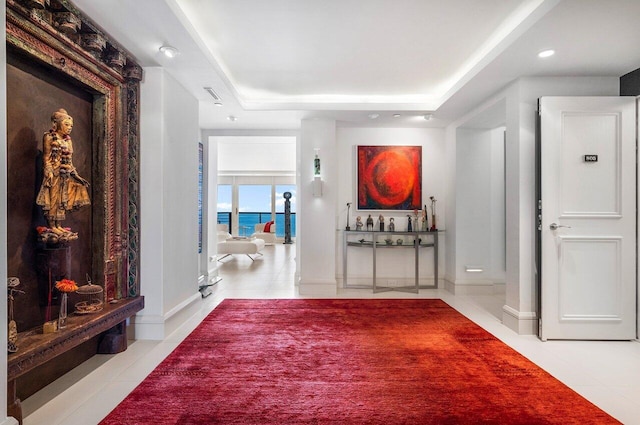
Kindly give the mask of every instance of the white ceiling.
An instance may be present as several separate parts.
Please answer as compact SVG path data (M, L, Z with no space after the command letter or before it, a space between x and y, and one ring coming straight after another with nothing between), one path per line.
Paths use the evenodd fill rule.
M74 0L75 4L136 57L142 66L162 66L200 101L202 129L298 129L301 118L324 117L337 118L342 126L441 126L458 117L519 76L620 76L640 67L640 0L242 0ZM157 49L165 43L177 47L181 53L174 59L163 58ZM203 87L212 87L222 99L223 106L218 108ZM547 59L538 59L537 52L551 47L557 54ZM421 119L426 112L434 112L432 121ZM230 114L239 118L234 123L226 119ZM374 120L367 116L374 112L380 115Z

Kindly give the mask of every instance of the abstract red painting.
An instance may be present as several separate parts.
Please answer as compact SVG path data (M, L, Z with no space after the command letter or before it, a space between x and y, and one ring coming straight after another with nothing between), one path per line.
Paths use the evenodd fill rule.
M358 185L357 194L358 198L357 207L362 210L408 210L421 209L422 159L422 146L357 146L357 171Z

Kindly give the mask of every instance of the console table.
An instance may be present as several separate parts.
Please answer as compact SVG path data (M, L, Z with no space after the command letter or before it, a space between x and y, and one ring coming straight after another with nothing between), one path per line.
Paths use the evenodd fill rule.
M141 295L134 298L128 298L120 300L116 303L106 303L102 311L89 315L69 314L66 328L53 333L43 334L41 329L23 332L19 334L19 351L8 355L7 378L8 415L16 418L22 424L22 415L21 402L16 396L16 379L37 367L99 334L104 334L98 348L98 354L114 354L127 349L126 320L144 308L144 299Z
M396 232L382 231L343 231L343 288L362 288L362 286L348 285L348 248L364 248L371 249L372 255L372 287L374 293L395 290L405 292L418 293L419 289L427 289L438 288L438 236L441 231ZM396 287L382 286L377 283L376 272L376 258L378 249L412 249L414 253L414 285ZM419 271L420 251L425 248L433 248L434 272L434 285L419 285ZM397 244L396 240L399 236L404 237L408 236L412 240L407 243ZM393 243L389 244L384 239L391 239Z

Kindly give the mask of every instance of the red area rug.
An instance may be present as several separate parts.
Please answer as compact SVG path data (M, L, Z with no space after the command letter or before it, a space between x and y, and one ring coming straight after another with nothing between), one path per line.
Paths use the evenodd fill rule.
M609 424L618 422L440 300L225 300L100 424L371 424Z

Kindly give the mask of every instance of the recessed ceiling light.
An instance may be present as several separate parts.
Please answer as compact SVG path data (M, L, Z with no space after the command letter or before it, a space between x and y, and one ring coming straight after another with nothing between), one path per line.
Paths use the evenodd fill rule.
M379 115L378 113L372 113L368 115L368 118L372 120L375 119L376 119L380 116Z
M220 102L215 102L214 105L218 107L222 107L224 105Z
M176 48L172 46L166 45L164 45L159 48L159 51L169 58L173 58L177 56L179 54L179 50Z
M540 58L544 58L549 57L555 54L555 51L551 49L547 50L545 50L538 53L538 57Z
M394 114L393 115L394 118L398 118L401 117L401 114L396 114L398 113Z
M423 115L423 118L428 121L432 119L433 115L430 113Z
M238 118L232 115L231 115L227 117L228 120L233 122L237 121Z

